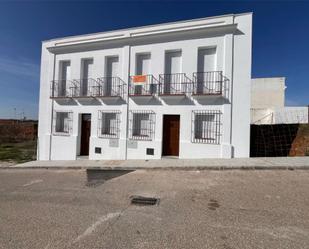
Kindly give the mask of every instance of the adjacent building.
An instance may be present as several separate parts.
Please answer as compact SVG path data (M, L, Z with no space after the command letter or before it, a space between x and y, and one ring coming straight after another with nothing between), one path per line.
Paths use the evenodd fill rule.
M308 123L308 106L286 106L285 101L286 81L285 77L270 77L266 78L256 78L252 79L251 94L251 124L289 124Z
M225 158L249 156L250 130L251 51L252 18L251 13L204 18L93 34L55 39L43 42L42 49L38 143L38 160L74 160L80 157L85 157L94 160L115 159L159 159L165 156L184 158Z

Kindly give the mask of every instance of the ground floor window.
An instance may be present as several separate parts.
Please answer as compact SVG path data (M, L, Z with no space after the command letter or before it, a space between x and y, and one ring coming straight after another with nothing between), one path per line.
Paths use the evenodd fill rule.
M129 135L130 139L139 140L151 140L154 138L155 122L155 113L152 111L147 111L149 110L145 111L132 111L130 112L130 116Z
M70 135L72 130L72 120L73 114L72 112L64 111L56 111L54 112L53 121L53 133L56 135Z
M99 123L98 127L99 127L98 131L98 135L99 137L108 138L119 138L120 128L120 111L99 111Z
M220 144L221 132L221 118L222 114L221 111L215 110L201 110L197 111L193 111L192 114L192 142L196 143L219 144Z

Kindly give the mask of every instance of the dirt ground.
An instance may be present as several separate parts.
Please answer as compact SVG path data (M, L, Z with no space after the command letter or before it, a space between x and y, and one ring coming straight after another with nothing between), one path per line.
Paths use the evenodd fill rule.
M36 141L24 141L26 142L12 143L1 143L0 146L0 165L8 165L8 163L14 164L15 163L21 163L34 160L36 159Z

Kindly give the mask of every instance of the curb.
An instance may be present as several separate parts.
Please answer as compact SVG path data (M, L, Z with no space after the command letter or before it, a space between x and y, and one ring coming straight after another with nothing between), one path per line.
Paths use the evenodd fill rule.
M303 166L186 166L182 167L178 166L158 167L130 167L120 166L116 167L104 166L100 167L96 166L92 167L93 166L28 166L22 167L10 166L0 167L0 169L18 169L16 170L23 169L35 169L58 170L85 170L89 169L100 170L173 170L182 170L186 171L203 170L215 170L219 171L234 170L309 170L309 165L305 165Z

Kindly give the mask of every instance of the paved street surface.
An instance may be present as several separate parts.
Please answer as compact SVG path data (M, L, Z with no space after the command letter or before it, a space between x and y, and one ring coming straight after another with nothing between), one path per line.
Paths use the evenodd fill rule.
M144 249L151 248L186 248L190 249L203 248L240 249L255 248L309 248L309 171L294 170L238 171L182 171L154 170L150 171L140 170L128 173L120 172L118 177L114 174L103 175L95 173L87 175L85 170L0 169L0 249L16 248L21 249L53 249L68 248L72 249L85 248L127 249L136 248ZM130 195L151 196L161 198L158 206L140 206L130 205ZM100 180L103 176L105 183Z
M17 164L13 162L1 161L0 162L0 168L3 167L8 167L16 165Z

